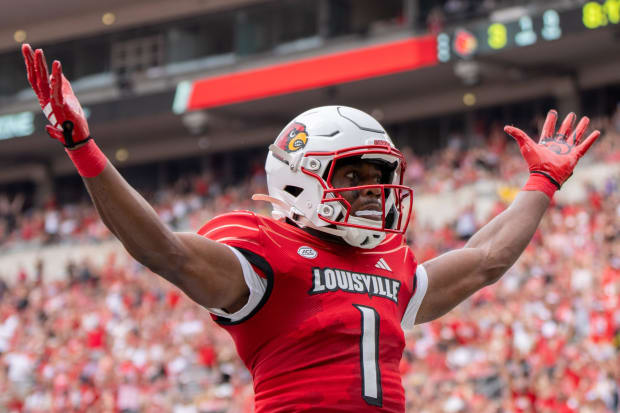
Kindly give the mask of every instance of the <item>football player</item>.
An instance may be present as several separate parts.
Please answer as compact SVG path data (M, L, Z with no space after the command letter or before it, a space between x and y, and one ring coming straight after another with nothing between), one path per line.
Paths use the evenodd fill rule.
M550 110L537 143L512 125L504 130L515 138L528 165L531 176L510 207L479 230L464 247L418 265L403 236L411 217L412 190L402 185L405 161L382 126L372 117L351 107L333 106L312 109L296 117L269 147L266 166L269 194L253 196L273 204L273 219L238 210L214 218L195 233L175 233L165 226L150 205L124 179L96 146L81 108L57 60L49 76L43 52L26 45L22 48L29 80L51 125L46 126L49 135L63 144L82 179L102 220L134 258L184 291L193 300L210 311L215 321L233 337L238 353L253 376L256 412L327 411L358 412L364 411L405 412L405 398L398 367L405 343L403 330L436 319L481 288L498 280L520 255L532 237L555 192L569 178L577 162L599 136L598 130L583 139L589 120L585 117L574 127L575 115L569 113L555 134L557 112Z

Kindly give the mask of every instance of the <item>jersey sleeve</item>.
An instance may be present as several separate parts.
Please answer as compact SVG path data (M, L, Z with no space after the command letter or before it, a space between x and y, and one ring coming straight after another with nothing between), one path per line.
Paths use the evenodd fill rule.
M239 250L249 251L261 257L265 256L260 238L260 231L258 223L258 218L253 212L247 211L235 211L230 213L220 215L212 219L203 226L198 232L198 234L214 241L219 242L234 247Z
M260 276L250 263L245 256L240 253L236 248L229 246L240 262L243 272L245 282L250 292L247 303L240 309L233 313L229 313L220 308L207 308L210 312L220 317L224 317L232 322L238 322L249 316L258 306L261 302L266 292L268 283L266 279Z
M233 252L239 261L243 271L244 279L250 292L247 303L235 313L230 313L218 308L208 308L210 312L216 316L216 321L228 323L238 323L252 316L264 303L269 296L271 280L273 273L269 264L265 258L263 246L260 240L260 229L258 225L258 219L254 213L247 211L236 211L231 213L221 215L212 219L199 230L198 234L217 242L227 245Z
M410 300L401 321L401 326L403 330L408 331L413 329L418 311L427 290L428 284L428 279L426 271L423 265L417 265L415 277L416 280L415 291Z

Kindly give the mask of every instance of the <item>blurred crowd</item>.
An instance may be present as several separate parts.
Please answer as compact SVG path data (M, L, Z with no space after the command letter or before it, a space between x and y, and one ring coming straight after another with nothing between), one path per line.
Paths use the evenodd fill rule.
M416 195L445 193L486 180L499 180L517 188L522 185L526 170L517 145L504 133L502 123L496 123L490 126L481 124L468 139L456 134L450 137L445 148L424 156L417 156L407 145L402 149L408 164L404 184L413 188ZM215 215L235 209L250 209L266 215L270 215L270 207L267 203L251 201L250 196L255 193L266 193L266 180L263 167L255 167L246 179L225 187L217 180L217 171L206 171L200 174L184 176L171 185L144 195L157 212L163 221L176 230L195 231ZM13 249L61 242L68 243L78 243L111 239L112 235L102 223L90 201L58 205L52 198L41 208L23 208L24 201L21 195L10 197L0 192L0 252ZM620 108L613 116L593 119L591 129L597 128L605 132L580 165L598 163L620 163ZM532 136L538 136L537 128L541 127L544 120L542 116L533 121L529 128ZM257 159L253 164L260 165L265 154L260 152Z
M231 341L225 332L210 322L206 311L189 300L178 290L134 262L117 262L115 255L111 255L102 268L93 268L87 263L70 263L65 269L48 269L40 262L35 274L22 274L16 285L0 287L0 394L0 412L207 412L250 411L252 398L251 378L237 357ZM48 271L64 271L67 277L57 282L46 282L42 274Z
M500 281L491 285L437 321L421 325L409 333L401 367L409 411L427 413L481 412L485 413L620 412L620 180L617 175L602 185L589 185L585 201L551 207L525 253ZM89 260L68 263L66 268L53 268L41 260L30 274L25 269L11 275L15 282L0 281L0 411L27 412L252 412L252 378L236 355L231 338L211 321L207 311L193 303L177 289L124 255L110 254L102 266L93 265ZM516 145L510 145L500 128L492 128L470 141L454 136L445 148L426 157L418 157L409 148L405 150L409 165L406 180L419 193L444 193L487 178L499 178L517 187L522 184L524 165ZM108 240L111 236L89 204L57 205L50 201L44 208L22 211L23 198L0 198L0 252L33 245ZM268 215L269 205L252 202L248 194L265 192L265 174L258 169L241 184L223 188L210 173L186 177L148 197L163 220L175 229L196 229L216 214L234 209L252 209ZM466 209L457 220L435 230L414 220L409 229L409 241L420 262L460 246L482 224ZM620 159L618 144L619 119L602 120L605 133L589 155L589 162L617 163ZM499 197L494 214L508 206ZM47 277L61 272L65 277Z
M499 282L482 290L465 303L437 321L418 326L409 337L401 368L410 411L434 413L447 412L532 412L591 413L620 411L620 196L617 178L604 191L591 190L586 201L552 208L521 258ZM414 248L421 261L462 245L457 225L433 231L419 231Z

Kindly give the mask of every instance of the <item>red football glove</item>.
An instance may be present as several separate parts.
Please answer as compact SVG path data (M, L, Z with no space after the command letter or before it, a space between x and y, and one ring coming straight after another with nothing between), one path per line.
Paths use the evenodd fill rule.
M54 60L50 77L43 52L40 48L34 52L29 44L22 44L22 50L27 70L27 77L33 89L39 100L41 108L51 124L46 126L46 130L51 137L60 141L65 147L72 149L77 145L91 139L87 122L80 104L74 94L69 82L62 73L61 63Z
M511 136L518 142L522 154L528 164L530 173L542 175L546 177L559 189L564 182L571 176L578 161L586 152L601 133L595 129L582 143L582 138L589 125L589 117L583 117L573 132L572 131L576 115L572 112L567 115L554 137L557 115L556 110L550 110L545 121L538 144L533 141L525 132L512 126L505 126L504 131Z

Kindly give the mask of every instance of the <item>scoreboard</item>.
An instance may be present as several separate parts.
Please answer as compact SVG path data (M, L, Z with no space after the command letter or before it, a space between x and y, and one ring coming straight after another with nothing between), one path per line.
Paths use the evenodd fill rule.
M602 1L589 1L585 3L579 9L561 10L550 8L534 14L524 14L510 21L494 22L485 22L444 32L437 35L437 57L440 62L447 62L454 58L468 58L478 54L483 54L513 47L520 47L532 45L539 42L556 40L567 34L596 29L612 25L618 25L620 21L620 0L604 0Z

